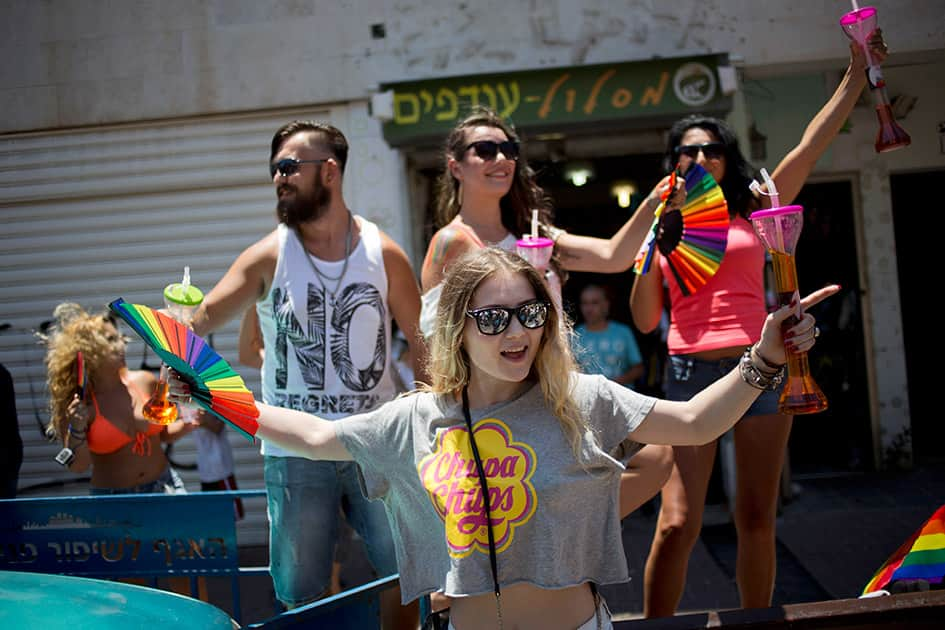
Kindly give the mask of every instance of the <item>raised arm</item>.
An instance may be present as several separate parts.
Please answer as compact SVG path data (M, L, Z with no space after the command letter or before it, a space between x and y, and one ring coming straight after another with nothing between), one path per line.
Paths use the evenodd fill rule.
M404 334L411 352L413 373L416 380L422 382L428 382L426 371L426 346L419 328L420 304L420 295L414 272L404 251L387 235L382 233L382 249L388 281L388 302L393 317ZM414 384L404 384L412 389Z
M737 367L686 402L659 400L641 424L630 434L634 440L645 443L680 445L700 445L708 443L726 431L738 421L761 392L743 380ZM806 312L799 322L787 331L782 340L781 323L794 313L794 305L789 305L775 311L766 318L761 341L752 348L752 362L760 372L768 371L767 364L782 364L786 361L785 343L803 352L813 347L815 335L814 318ZM840 290L838 285L830 285L811 294L801 301L801 306L806 309Z
M865 72L866 63L864 54L858 44L850 42L851 57L846 73L832 96L807 126L798 145L783 158L773 173L773 178L778 189L781 205L790 204L796 197L817 161L821 157L835 137L850 114L866 83ZM886 46L883 41L881 32L878 28L871 36L869 43L871 55L880 63L886 56Z
M234 262L224 276L207 295L195 314L192 321L193 331L202 336L222 326L228 321L241 313L265 293L273 277L278 253L277 233L274 231L242 252Z
M561 262L565 268L571 271L614 273L625 271L633 262L653 222L653 215L669 185L669 177L660 182L619 230L610 239L605 239L564 233L559 236L555 243ZM670 204L677 207L685 201L684 183L680 177Z

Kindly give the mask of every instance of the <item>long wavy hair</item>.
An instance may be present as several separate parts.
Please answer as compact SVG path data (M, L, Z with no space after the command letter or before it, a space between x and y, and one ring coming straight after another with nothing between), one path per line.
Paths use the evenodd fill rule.
M82 352L85 370L88 375L88 387L94 390L96 372L95 367L102 364L115 350L116 343L121 343L120 335L116 338L117 324L109 312L89 313L75 303L64 303L56 307L54 314L56 322L48 335L39 335L47 347L45 361L49 394L50 423L47 432L61 438L65 433L68 421L66 411L78 388L76 365L78 352Z
M700 128L712 134L724 145L725 165L725 173L720 185L728 205L730 217L739 215L747 219L748 215L758 207L758 203L748 186L757 174L754 168L741 153L737 137L728 124L717 118L700 115L691 115L676 121L669 131L663 165L666 172L672 170L678 160L675 150L686 131L692 128Z
M471 251L455 262L445 276L437 312L435 329L431 338L428 365L431 385L424 389L440 394L459 395L468 384L470 375L470 359L463 345L463 334L467 319L466 313L475 292L483 281L496 274L522 274L533 288L536 296L550 305L548 318L543 328L542 339L531 369L531 377L538 379L546 403L560 422L576 455L580 457L580 444L582 437L588 430L588 425L579 413L571 395L575 365L570 348L570 327L566 320L562 320L540 274L520 256L492 247Z
M513 126L491 109L481 106L475 106L469 115L455 126L446 139L443 155L443 171L437 180L435 221L438 228L447 224L459 213L462 201L459 181L453 177L448 167L449 157L461 162L467 150L467 131L479 126L492 127L501 130L510 141L521 142ZM550 225L552 220L552 210L550 198L535 181L535 173L528 164L523 152L520 152L510 190L500 201L502 225L512 234L521 235L530 232L532 210L537 208L541 225Z

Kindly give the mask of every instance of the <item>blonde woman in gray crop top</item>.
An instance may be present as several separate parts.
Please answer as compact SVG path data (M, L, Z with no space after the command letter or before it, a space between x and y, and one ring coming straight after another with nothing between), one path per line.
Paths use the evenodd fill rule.
M640 395L600 376L576 374L565 327L559 324L545 282L522 258L495 248L484 248L459 261L444 280L431 349L432 384L424 391L401 397L369 413L329 421L297 411L260 404L259 435L309 459L357 461L367 496L383 501L393 529L404 602L435 591L452 597L451 625L458 630L529 628L552 630L611 628L610 616L595 585L627 581L628 575L620 534L618 487L625 457L640 444L702 444L729 429L766 386L778 379L767 366L786 361L779 324L793 311L785 308L767 316L761 341L746 354L741 366L686 402L669 402ZM805 351L814 345L814 319L807 314L789 332L792 344ZM495 597L489 538L491 528L500 598ZM176 399L186 403L186 385L176 380L171 385ZM490 519L486 519L479 470L485 476ZM807 307L833 292L824 288L804 301ZM479 463L474 455L472 443L478 445Z

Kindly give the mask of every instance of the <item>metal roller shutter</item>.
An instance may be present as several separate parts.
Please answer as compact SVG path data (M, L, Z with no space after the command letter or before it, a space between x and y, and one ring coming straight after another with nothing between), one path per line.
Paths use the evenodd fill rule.
M76 476L53 462L58 446L47 443L38 429L36 417L47 420L43 350L32 333L60 302L72 301L96 310L119 296L130 302L161 306L163 286L180 280L184 265L190 265L194 284L208 291L240 252L274 227L274 196L265 169L271 135L284 121L294 118L314 118L331 121L346 114L344 108L279 112L1 137L0 144L0 322L12 325L0 335L0 360L13 375L24 458L19 481L22 496L86 494L87 484L74 482ZM240 488L262 488L262 460L256 446L229 430ZM247 501L247 518L238 525L241 545L266 544L267 530L264 498ZM238 320L214 334L214 346L235 365ZM197 456L193 439L187 436L173 446L174 461L192 464ZM143 344L133 341L128 350L128 366L138 368L143 358ZM248 384L258 394L258 371L240 368ZM183 471L189 491L200 491L196 471ZM158 365L157 359L149 353L148 364Z

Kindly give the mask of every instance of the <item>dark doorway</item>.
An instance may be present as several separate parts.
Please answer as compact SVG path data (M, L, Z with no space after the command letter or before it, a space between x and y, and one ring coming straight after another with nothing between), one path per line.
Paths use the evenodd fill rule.
M807 184L793 203L804 206L804 228L795 254L801 295L831 283L840 284L841 292L811 309L822 333L809 357L812 373L828 398L829 409L819 414L795 417L789 447L793 474L869 470L873 468L871 422L858 265L851 181Z
M573 164L568 160L553 162L533 162L540 184L550 195L555 205L555 225L575 234L609 238L631 217L640 203L664 175L661 168L661 154L637 154L586 160L593 174L584 186L575 186L567 177L567 171ZM563 299L566 310L577 325L582 321L579 305L581 291L590 283L606 288L611 305L609 318L629 326L636 336L646 370L644 375L635 385L637 391L653 395L662 395L662 367L665 354L665 346L659 332L643 334L633 325L629 307L629 298L635 276L634 272L629 269L621 273L613 274L571 272L563 288ZM619 181L632 181L637 191L631 197L629 207L620 207L612 187Z
M890 177L901 309L912 433L912 446L916 460L936 458L941 460L945 428L939 416L933 412L937 407L938 370L936 345L933 340L940 315L936 309L930 307L930 286L918 287L919 281L928 274L935 274L934 269L925 264L930 261L922 252L926 246L936 247L921 234L931 228L929 223L916 220L929 206L930 194L945 175L945 170L895 175Z

